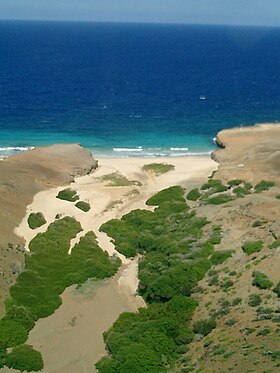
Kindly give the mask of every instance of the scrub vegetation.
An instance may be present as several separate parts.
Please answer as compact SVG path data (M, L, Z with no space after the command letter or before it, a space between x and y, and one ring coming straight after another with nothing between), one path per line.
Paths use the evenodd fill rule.
M47 223L42 213L40 212L37 213L31 213L28 218L28 224L31 229L35 229L40 227Z
M57 196L56 198L67 201L71 202L75 202L75 201L79 200L79 195L78 197L77 192L71 189L65 189L61 191L60 191Z
M96 365L100 373L135 372L166 372L174 367L177 359L188 350L188 345L193 339L195 332L206 336L216 325L215 319L203 320L192 328L190 321L197 303L191 296L197 284L211 267L213 263L221 263L234 253L230 251L218 253L214 252L214 244L219 243L221 239L221 227L217 226L212 228L210 239L204 239L203 228L209 223L205 218L196 216L195 211L190 209L186 203L184 196L184 188L175 185L158 193L145 202L150 206L155 206L155 211L135 210L123 216L120 220L114 219L102 225L100 230L107 233L114 241L117 250L126 256L131 257L141 253L142 258L139 263L139 285L138 292L146 300L147 308L140 309L137 313L124 313L104 335L105 342L110 356L102 358Z
M26 254L25 261L25 270L19 275L15 284L10 289L10 297L6 302L6 314L0 321L0 350L4 351L8 348L16 347L8 353L1 364L12 368L27 371L36 371L41 369L41 356L39 352L33 350L30 346L24 345L27 339L29 331L33 328L35 323L38 319L51 315L61 304L60 294L70 285L83 283L90 278L96 278L100 279L110 277L115 274L120 264L120 259L111 258L97 245L95 233L91 232L87 233L73 249L70 256L68 253L70 242L81 230L80 224L74 218L67 217L53 222L45 233L39 233L29 244L31 255Z
M135 186L141 186L141 184L139 181L135 180L130 180L125 176L117 172L109 174L108 174L98 177L97 179L101 181L106 183L106 186L115 187Z
M208 182L203 184L200 189L196 188L192 189L187 195L187 199L193 201L198 201L204 204L220 205L231 201L237 198L242 198L249 194L256 193L260 193L267 190L275 185L273 181L267 181L263 180L254 187L253 185L249 183L239 179L235 179L228 181L224 184L220 181L222 180L209 179Z
M75 206L81 210L85 212L88 212L90 209L90 204L88 202L80 201L76 203Z
M174 170L175 166L170 164L164 163L150 163L152 164L147 164L142 167L142 171L150 172L158 176L160 175L168 172Z

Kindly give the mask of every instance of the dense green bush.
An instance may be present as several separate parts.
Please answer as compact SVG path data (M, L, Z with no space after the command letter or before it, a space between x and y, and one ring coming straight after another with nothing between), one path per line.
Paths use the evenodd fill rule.
M193 201L197 201L199 199L201 195L198 188L196 188L192 189L187 195L186 198L189 200Z
M103 358L96 366L100 372L126 372L130 371L141 372L166 372L168 367L172 367L178 355L186 350L186 345L191 342L193 335L188 324L196 304L194 300L189 297L193 289L211 267L211 262L208 258L214 253L214 247L210 240L202 241L203 227L208 223L206 219L197 217L194 211L190 212L183 196L185 191L180 187L171 187L160 192L150 199L148 204L158 206L154 211L140 210L135 210L124 216L119 220L112 220L102 225L100 229L112 237L117 250L127 256L134 256L138 253L143 254L139 264L139 293L146 300L148 307L135 314L128 313L122 314L109 331L103 335L111 358ZM217 235L216 240L220 237L220 227L214 227L213 231Z
M232 256L235 251L233 250L224 250L222 251L217 251L213 253L210 259L212 264L215 265L221 264L225 261Z
M276 239L278 240L273 241L269 246L270 249L274 249L280 247L280 239Z
M109 351L112 355L112 358L104 358L95 365L100 372L144 372L166 372L166 365L173 365L181 345L192 342L193 332L186 325L191 318L197 303L192 298L182 297L174 297L170 302L153 304L146 308L139 309L138 313L123 313L104 336Z
M263 191L270 190L268 189L272 187L276 184L272 181L261 180L261 182L260 182L256 185L254 189L255 191L255 193L261 193Z
M215 226L212 228L212 232L211 236L210 241L213 245L217 245L220 244L222 237L222 231L221 226Z
M5 348L1 348L0 346L0 370L5 365L7 357L7 352Z
M201 190L205 190L213 188L218 188L223 185L221 181L222 180L209 179L207 183L205 183L201 186Z
M23 343L27 340L28 334L28 330L23 326L17 322L12 320L7 320L9 319L3 320L4 319L0 320L0 349L6 348L9 347L13 347Z
M252 307L256 307L260 305L262 301L261 298L262 297L258 294L250 294L248 298L248 305Z
M260 252L263 247L263 241L259 240L257 241L245 241L242 245L242 249L245 254L250 255L256 252Z
M152 206L159 206L161 203L166 202L174 201L183 202L185 203L184 193L184 189L180 186L173 186L159 192L146 201L146 204Z
M279 298L280 296L280 281L279 281L276 286L273 290L277 295Z
M21 306L12 305L7 309L6 314L2 319L3 320L11 320L16 322L22 325L25 329L29 331L30 330L34 327L35 322L33 317L30 313L26 308Z
M79 198L76 191L69 189L65 189L61 191L60 191L56 197L57 198L63 200L65 200L70 202L74 202L78 200Z
M208 199L206 199L206 203L214 205L218 205L226 203L232 200L232 197L230 195L224 194L222 194Z
M39 351L34 350L32 346L28 345L22 345L13 349L13 351L7 356L6 361L6 365L10 368L16 369L17 370L30 372L39 371L43 369L43 360L41 355Z
M228 187L229 186L232 187L238 186L244 182L243 180L239 179L234 179L227 182Z
M194 323L193 328L194 332L198 334L202 334L204 336L208 335L215 327L216 329L216 320L214 319L209 319L207 320L200 320Z
M80 201L76 203L75 206L81 210L85 212L88 212L90 209L90 204L86 202L82 201Z
M42 213L40 212L36 213L31 213L28 218L28 224L31 229L35 229L42 226L42 225L46 224L46 221Z
M255 271L257 272L253 272L253 280L252 284L260 289L269 289L273 286L273 282L268 278L268 276L261 272Z
M249 189L248 191L248 189L244 187L239 186L233 189L233 193L237 194L235 195L239 197L244 197L244 196L249 194L251 193Z

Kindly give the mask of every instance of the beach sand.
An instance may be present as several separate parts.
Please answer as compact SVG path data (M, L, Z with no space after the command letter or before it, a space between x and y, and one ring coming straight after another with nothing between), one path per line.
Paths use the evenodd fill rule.
M138 283L138 273L137 258L133 260L126 259L116 251L109 237L103 233L99 232L99 228L102 223L114 218L119 218L133 209L140 208L149 208L144 204L148 198L158 191L173 185L182 185L188 190L206 180L218 166L210 157L185 157L183 158L124 158L98 158L99 167L91 174L76 178L68 187L76 190L81 199L90 203L92 209L86 213L78 209L74 203L60 200L56 198L57 193L66 187L53 188L36 194L32 203L28 206L26 215L20 224L15 230L16 234L24 239L26 251L31 239L39 232L45 231L57 214L73 216L81 223L83 230L71 243L72 247L87 232L93 230L102 249L108 251L109 255L116 254L121 258L123 264L119 272L113 279L86 284L85 291L75 291L73 287L68 289L62 294L63 304L54 314L47 318L38 321L35 327L31 332L27 343L31 344L43 354L45 365L43 372L94 372L94 364L105 352L102 333L108 329L122 311L135 311L145 304L142 298L136 295ZM107 182L102 181L98 178L116 172L124 176L129 180L137 180L142 186L133 185L127 186L107 186ZM155 162L171 164L175 166L174 170L159 176L140 170L144 165ZM39 211L43 213L48 223L40 228L32 230L28 227L27 220L30 213Z

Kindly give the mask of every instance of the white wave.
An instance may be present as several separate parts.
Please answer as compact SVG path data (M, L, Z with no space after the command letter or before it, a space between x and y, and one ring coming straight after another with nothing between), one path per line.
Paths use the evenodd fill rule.
M182 147L170 147L170 150L173 151L187 151L190 149L186 147L184 147L180 148Z
M118 152L142 152L143 150L143 148L142 147L139 147L135 148L113 148L113 151Z
M30 150L35 148L33 147L0 147L0 151L4 152L7 151L9 152L14 151L25 151Z

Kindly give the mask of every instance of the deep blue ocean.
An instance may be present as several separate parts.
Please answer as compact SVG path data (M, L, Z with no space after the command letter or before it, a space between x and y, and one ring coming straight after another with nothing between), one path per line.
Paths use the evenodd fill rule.
M120 156L171 155L176 156L197 153L207 153L215 147L213 138L219 130L235 126L280 120L280 28L255 28L237 27L143 24L114 24L46 22L1 22L0 24L0 156L12 154L29 147L54 143L77 142L91 149L96 156L109 155Z

